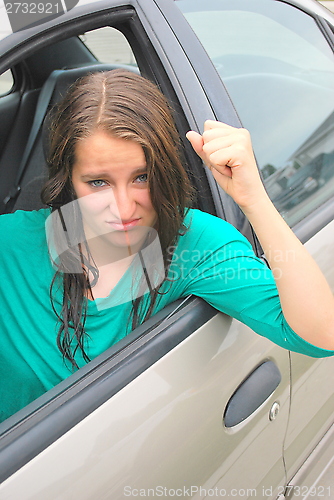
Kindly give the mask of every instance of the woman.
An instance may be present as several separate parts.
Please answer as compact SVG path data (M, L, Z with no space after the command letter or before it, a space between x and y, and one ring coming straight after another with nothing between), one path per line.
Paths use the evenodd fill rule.
M206 121L203 136L191 130L186 136L224 190L237 202L251 223L266 254L273 273L254 254L249 243L229 223L191 208L191 188L179 157L177 133L164 97L152 83L133 73L119 70L88 76L73 87L55 112L51 132L49 162L49 179L43 191L43 200L52 208L35 212L19 212L1 217L1 234L3 249L1 267L3 274L1 333L1 420L6 418L55 385L122 338L133 328L174 300L192 294L202 297L216 308L244 322L260 334L289 349L316 357L334 355L334 298L318 267L275 210L264 189L257 170L248 132L214 121Z

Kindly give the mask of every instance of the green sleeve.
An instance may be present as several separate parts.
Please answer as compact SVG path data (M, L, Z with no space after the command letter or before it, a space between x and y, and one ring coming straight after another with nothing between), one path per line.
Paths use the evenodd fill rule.
M283 315L275 282L271 271L263 261L256 257L248 240L239 233L233 226L222 220L195 210L188 217L188 223L189 229L177 247L172 269L174 279L180 274L183 278L184 288L183 295L193 294L202 298L215 308L239 320L261 335L269 339L278 345L287 349L314 357L324 357L334 355L334 351L325 350L312 345L301 338L290 328Z

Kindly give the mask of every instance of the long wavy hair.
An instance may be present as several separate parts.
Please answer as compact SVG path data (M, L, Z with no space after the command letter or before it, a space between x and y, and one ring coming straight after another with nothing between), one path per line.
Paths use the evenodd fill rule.
M84 77L72 85L65 97L52 113L48 153L49 178L42 192L43 202L51 207L53 212L77 199L72 184L72 172L77 141L88 137L97 131L104 131L114 137L134 141L142 147L146 158L149 190L152 204L157 215L157 230L163 255L166 281L171 257L169 248L174 246L179 235L185 230L183 223L186 208L190 206L192 194L192 188L182 163L180 153L180 141L172 116L172 111L165 97L152 82L134 73L123 70L114 70L105 72L97 72ZM85 252L79 245L80 255L78 272L73 272L73 261L76 257L69 251L61 254L57 263L57 270L50 289L52 304L60 323L57 339L57 344L65 360L69 361L74 369L78 367L75 357L77 351L81 351L84 360L89 362L89 357L85 351L85 327L87 300L92 291L88 273L92 273L98 280L98 271L94 266L90 258L89 249L86 244ZM150 291L149 305L143 309L143 298L133 299L132 318L132 329L151 316L161 284ZM59 278L62 287L63 299L60 313L56 311L53 296L53 289ZM83 228L80 224L80 214L73 214L74 219L78 222L77 226Z

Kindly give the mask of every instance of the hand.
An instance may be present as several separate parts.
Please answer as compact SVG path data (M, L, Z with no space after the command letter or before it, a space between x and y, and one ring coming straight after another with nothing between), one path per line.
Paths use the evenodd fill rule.
M249 132L241 128L235 128L223 123L211 120L207 120L204 125L204 131L202 135L192 130L185 135L192 145L195 151L202 159L211 171L215 179L225 192L230 195L239 206L243 209L247 209L264 197L267 198L265 190L259 174L254 156Z

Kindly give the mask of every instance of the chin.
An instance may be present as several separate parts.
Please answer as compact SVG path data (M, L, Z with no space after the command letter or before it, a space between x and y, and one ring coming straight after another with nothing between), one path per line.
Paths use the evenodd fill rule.
M114 231L106 235L105 236L110 244L116 247L122 248L127 248L130 254L136 253L140 248L143 244L150 228L142 228L129 231Z

